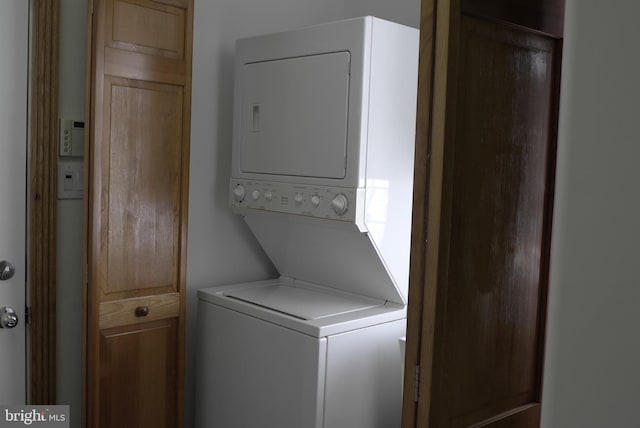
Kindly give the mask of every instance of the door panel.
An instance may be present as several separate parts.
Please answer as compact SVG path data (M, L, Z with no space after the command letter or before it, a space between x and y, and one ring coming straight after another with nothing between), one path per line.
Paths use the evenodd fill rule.
M183 58L184 48L184 38L185 10L156 4L127 2L115 0L112 4L113 10L113 21L110 46L125 49L135 46L138 51L148 54L153 54L176 58Z
M408 332L403 427L539 427L542 371L557 132L563 5L562 0L510 1L422 0L423 23L434 22L429 32L421 31L421 61L416 164Z
M538 428L540 425L540 404L535 404L533 405L528 405L515 409L482 422L473 426L473 428L481 428L485 427L490 428Z
M186 49L191 40L189 17L192 0L180 2L185 4L181 7L168 6L159 2L144 0L104 0L104 26L99 37L104 37L103 45L105 64L105 74L135 79L184 85L189 77L186 72L190 66L190 47Z
M175 427L177 422L177 409L175 405L177 397L177 379L176 375L177 355L177 319L168 319L156 322L143 324L133 327L122 327L102 330L100 337L100 357L102 374L100 388L102 404L100 408L100 426L117 427L145 427L164 428Z
M107 236L107 250L102 252L106 281L101 284L104 295L102 300L133 297L141 293L178 291L178 276L180 241L180 216L176 215L179 211L181 191L182 105L182 87L105 77L105 104L111 107L105 110L104 122L111 125L105 129L101 148L109 166L103 170L103 182L109 182L107 199L108 208L102 212L102 236Z
M554 52L551 39L464 16L461 22L455 146L453 153L447 280L442 282L448 292L444 302L439 359L438 403L446 403L447 415L441 416L455 426L467 426L489 417L535 401L538 382L538 350L541 345L540 278L547 179L547 155Z
M564 0L538 0L534 1L528 0L461 0L462 8L465 14L513 24L521 27L535 30L558 37L562 36L564 23Z
M0 139L0 184L0 261L8 261L15 267L15 273L10 279L0 280L0 308L7 306L14 309L19 319L18 324L13 328L0 328L0 381L4 387L0 390L0 404L24 404L26 399L25 386L26 381L25 362L25 324L24 320L26 268L25 243L26 227L27 100L29 3L23 0L10 0L3 2L0 17L0 56L2 63L0 70L0 128L2 132Z
M189 0L102 0L94 2L94 14L90 17L91 47L90 98L88 107L89 153L86 246L87 250L86 337L87 352L84 399L86 424L93 428L130 427L182 427L184 355L184 310L187 226L192 22L193 1Z

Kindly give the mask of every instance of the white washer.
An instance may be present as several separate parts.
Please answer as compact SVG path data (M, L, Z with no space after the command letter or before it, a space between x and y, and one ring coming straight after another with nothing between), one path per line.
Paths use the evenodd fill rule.
M282 278L275 280L238 284L199 291L198 315L199 321L197 396L201 401L196 421L197 427L271 428L385 428L399 426L401 415L401 393L402 363L398 338L405 332L405 312L403 307L326 288Z

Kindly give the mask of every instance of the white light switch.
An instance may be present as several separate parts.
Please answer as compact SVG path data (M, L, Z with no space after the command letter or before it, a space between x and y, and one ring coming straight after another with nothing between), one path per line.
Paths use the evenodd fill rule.
M64 192L70 192L74 190L74 181L73 172L71 171L66 170L62 173L64 173L63 181L63 188Z
M58 199L82 199L83 195L83 162L65 161L59 161L58 166Z

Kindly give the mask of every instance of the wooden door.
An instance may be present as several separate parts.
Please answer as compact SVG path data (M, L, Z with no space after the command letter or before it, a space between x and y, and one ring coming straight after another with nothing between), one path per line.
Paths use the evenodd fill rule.
M182 427L184 354L185 281L188 190L189 142L193 0L94 0L90 23L90 54L87 157L86 240L87 269L84 396L86 426L93 428L124 427Z
M546 302L554 181L558 99L564 5L562 0L524 1L488 0L423 0L419 112L409 308L409 341L407 351L403 421L403 427L539 427Z

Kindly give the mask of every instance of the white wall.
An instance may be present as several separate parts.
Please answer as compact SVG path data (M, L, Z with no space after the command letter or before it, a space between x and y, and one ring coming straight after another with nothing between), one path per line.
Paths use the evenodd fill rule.
M638 53L640 3L636 0L567 0L556 196L554 216L542 421L545 428L598 428L603 427L630 428L639 426L640 382L640 280L638 268L640 264L640 127L640 84L640 57Z
M223 0L217 1L195 0L191 140L190 191L187 283L187 333L185 411L187 428L193 422L194 357L194 335L196 315L197 289L229 283L268 278L277 274L244 223L230 212L227 202L231 155L234 51L237 38L301 27L342 18L344 13L344 0Z
M79 427L81 414L81 361L82 262L82 225L83 205L82 200L58 200L57 207L57 333L56 339L57 377L56 393L58 404L67 404L71 406L71 427ZM59 117L82 121L84 116L84 96L86 28L86 2L74 0L61 0L60 5L60 50L59 73ZM82 158L75 161L82 162Z
M345 18L349 18L370 15L417 28L420 26L420 0L344 0L345 6Z

